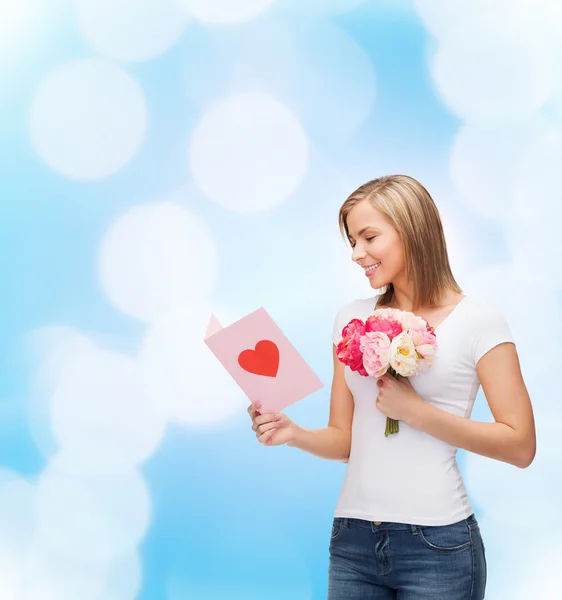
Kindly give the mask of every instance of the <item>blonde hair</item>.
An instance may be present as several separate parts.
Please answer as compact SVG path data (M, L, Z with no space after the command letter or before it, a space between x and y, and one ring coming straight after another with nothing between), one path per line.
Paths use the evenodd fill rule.
M351 209L361 201L368 200L374 208L381 212L397 231L403 245L407 277L413 286L413 311L423 307L436 307L448 290L463 293L451 271L442 224L438 209L428 191L414 178L403 175L389 175L374 179L362 185L349 196L340 208L338 220L341 233L350 242L350 236L347 224L347 217ZM394 289L391 282L378 298L377 306L391 306L394 299Z

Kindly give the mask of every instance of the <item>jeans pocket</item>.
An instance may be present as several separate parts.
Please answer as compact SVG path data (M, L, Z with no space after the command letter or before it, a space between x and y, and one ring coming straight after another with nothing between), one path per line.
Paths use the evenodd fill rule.
M343 521L345 520L341 517L334 517L332 525L331 537L330 541L332 542L339 538L343 531L344 525Z
M472 545L472 540L470 530L465 521L460 522L448 525L438 526L420 526L416 527L417 534L421 542L427 547L433 550L441 552L457 552L469 547Z

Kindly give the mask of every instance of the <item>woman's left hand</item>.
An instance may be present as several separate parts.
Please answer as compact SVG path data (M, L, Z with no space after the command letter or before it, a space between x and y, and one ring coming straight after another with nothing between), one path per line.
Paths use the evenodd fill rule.
M416 408L418 408L423 401L414 389L407 377L401 377L399 381L387 373L377 380L377 384L379 391L376 401L376 405L380 412L387 417L408 423Z

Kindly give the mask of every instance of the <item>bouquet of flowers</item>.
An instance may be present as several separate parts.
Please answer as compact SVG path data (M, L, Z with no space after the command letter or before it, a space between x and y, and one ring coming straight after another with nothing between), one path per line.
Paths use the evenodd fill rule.
M438 347L435 331L424 318L416 315L411 312L388 308L380 308L369 315L365 321L354 318L342 329L342 340L337 344L336 352L338 359L352 370L364 376L382 377L387 372L399 381L399 376L408 377L426 372L433 362L434 354ZM385 436L399 432L398 421L387 417Z

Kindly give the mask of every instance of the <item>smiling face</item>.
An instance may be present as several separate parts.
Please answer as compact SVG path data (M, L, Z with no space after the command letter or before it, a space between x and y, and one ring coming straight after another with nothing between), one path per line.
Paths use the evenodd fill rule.
M352 251L352 260L364 268L372 267L365 272L372 288L378 289L390 283L396 284L406 278L406 267L403 246L397 230L392 226L382 213L373 206L369 200L365 199L357 203L349 212L346 220ZM371 268L378 263L381 263L376 269Z
M377 270L367 272L371 288L378 290L385 287L378 295L377 306L382 307L400 308L413 311L423 308L439 306L453 295L463 293L452 273L448 257L446 242L439 212L430 194L422 184L413 178L402 174L380 176L363 184L350 194L339 209L338 222L341 233L347 236L353 249L352 258L361 268L381 263Z

